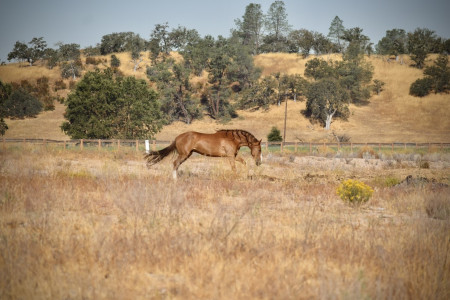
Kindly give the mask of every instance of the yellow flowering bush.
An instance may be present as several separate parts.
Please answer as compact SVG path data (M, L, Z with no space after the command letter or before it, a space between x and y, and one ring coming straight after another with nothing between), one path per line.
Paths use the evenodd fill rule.
M360 181L356 180L348 179L341 183L341 184L337 189L337 193L343 201L358 205L367 202L373 193L373 189L369 186Z

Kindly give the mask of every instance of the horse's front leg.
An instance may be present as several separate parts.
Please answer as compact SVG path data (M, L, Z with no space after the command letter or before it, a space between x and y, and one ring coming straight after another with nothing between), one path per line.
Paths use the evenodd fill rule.
M236 169L235 158L234 156L229 156L228 159L232 169L234 173L236 173Z
M246 165L246 162L243 158L243 157L238 154L235 159L236 160L244 165Z

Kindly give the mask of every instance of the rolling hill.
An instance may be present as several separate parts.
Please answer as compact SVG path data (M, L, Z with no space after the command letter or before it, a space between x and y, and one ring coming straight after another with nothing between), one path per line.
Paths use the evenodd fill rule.
M409 67L408 56L403 58L403 64L396 62L387 62L386 57L373 56L365 58L374 66L374 78L385 82L384 91L379 95L372 96L367 106L350 106L351 115L348 121L335 120L330 129L338 135L346 135L354 142L450 142L450 96L446 94L432 94L423 98L412 97L408 94L411 83L422 76L422 71ZM179 122L165 126L156 138L162 140L171 140L182 132L191 130L209 132L222 128L241 128L249 131L259 138L265 140L272 126L276 126L282 130L284 122L284 105L279 107L273 106L267 111L238 111L239 117L226 124L219 123L205 116L202 120L197 120L189 125ZM64 120L63 114L65 109L64 105L56 103L56 110L48 112L44 112L35 118L22 120L6 120L9 128L5 135L6 138L31 138L70 139L58 127ZM321 142L334 140L330 132L325 130L318 125L314 125L300 113L305 107L305 101L288 101L287 141ZM263 68L263 76L276 72L292 74L297 73L303 75L306 61L314 56L304 59L294 54L271 53L255 56L255 64ZM7 82L16 82L23 80L33 81L43 76L47 76L52 84L61 78L59 68L50 70L43 66L24 67L17 64L0 65L0 80ZM135 73L128 53L116 54L122 63L120 69L126 75L134 75L138 78L146 79L145 66L150 63L148 55L144 54L144 61L140 64L141 68ZM324 59L339 59L338 55L325 55ZM84 72L95 69L93 65L85 65ZM57 93L65 98L69 90L62 90ZM97 67L103 68L109 65L108 61ZM435 56L430 56L428 63L435 59ZM204 76L193 80L205 80ZM100 57L109 60L110 56Z

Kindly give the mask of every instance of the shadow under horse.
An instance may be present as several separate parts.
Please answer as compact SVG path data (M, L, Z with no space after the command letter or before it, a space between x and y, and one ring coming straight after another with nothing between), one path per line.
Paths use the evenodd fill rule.
M147 166L150 167L159 162L172 153L176 151L178 156L173 163L173 178L176 179L179 166L191 156L194 151L202 155L214 157L227 157L234 172L236 172L236 167L235 162L236 160L246 165L245 161L238 153L239 149L244 146L249 147L258 167L262 162L261 141L256 139L252 134L244 130L235 129L237 130L220 130L212 134L201 133L192 131L183 133L177 136L173 142L167 147L158 151L152 151L145 155L147 162Z

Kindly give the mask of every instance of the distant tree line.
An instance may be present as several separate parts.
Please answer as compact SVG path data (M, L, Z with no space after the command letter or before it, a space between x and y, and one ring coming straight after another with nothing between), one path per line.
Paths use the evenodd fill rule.
M426 28L418 28L413 32L406 33L404 29L394 29L386 31L386 35L379 41L376 47L376 53L383 55L392 55L397 57L402 54L409 54L415 65L413 65L421 70L424 66L425 61L429 53L436 53L438 54L443 53L450 54L450 39L443 39L437 36L433 31Z
M349 45L358 43L361 51L369 55L373 53L385 55L391 55L410 54L417 68L423 68L424 56L430 53L450 53L450 39L446 39L436 36L434 31L424 28L417 28L413 33L397 28L386 31L386 35L374 46L360 27L344 28L344 22L337 16L332 20L327 35L319 32L302 28L295 29L289 24L287 11L283 1L274 1L265 14L260 4L250 3L246 8L243 16L235 20L235 28L231 29L231 38L239 40L242 45L247 47L252 55L271 52L278 52L299 53L305 57L311 54L342 53ZM156 24L148 40L132 32L122 32L107 34L103 36L99 44L94 47L90 46L83 50L86 56L105 55L122 52L131 52L134 60L139 61L140 52L150 51L152 59L159 57L160 53L168 54L172 51L188 51L189 46L209 37L201 38L197 30L180 26L170 29L168 23ZM13 49L8 55L8 60L26 61L31 65L40 60L46 60L50 69L59 62L70 62L71 76L75 73L74 69L79 58L80 48L79 44L58 44L59 49L47 48L47 44L43 37L34 37L28 44L17 41Z
M8 60L12 60L15 59L19 61L27 61L31 67L38 61L41 60L45 62L49 69L53 69L58 63L61 67L61 76L64 78L72 78L74 79L80 76L82 64L80 58L81 52L79 44L72 43L70 44L57 43L58 49L46 48L47 44L42 37L39 38L34 38L27 44L17 41L12 51L8 55Z

